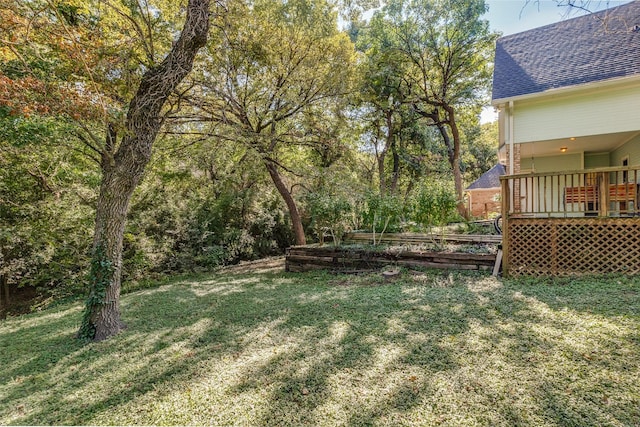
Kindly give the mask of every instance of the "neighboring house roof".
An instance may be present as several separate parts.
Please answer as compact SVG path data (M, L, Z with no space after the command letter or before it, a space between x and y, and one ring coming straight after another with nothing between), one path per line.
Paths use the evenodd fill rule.
M497 164L492 168L481 176L469 186L465 189L468 190L483 189L496 188L500 187L500 181L499 177L506 174L506 169L505 165L501 164Z
M492 98L495 100L542 92L550 89L571 86L640 74L640 0L606 10L500 38L496 46Z

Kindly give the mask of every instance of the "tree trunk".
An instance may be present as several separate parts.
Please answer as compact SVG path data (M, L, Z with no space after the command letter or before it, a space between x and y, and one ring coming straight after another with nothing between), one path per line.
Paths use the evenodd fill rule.
M464 200L464 192L462 182L462 176L460 168L460 160L459 156L454 158L452 166L454 178L454 182L456 194L457 202L457 211L463 218L468 219L468 212L465 205Z
M206 44L209 22L209 0L189 0L186 19L183 30L167 56L159 65L148 70L143 76L138 89L130 104L125 124L126 131L116 152L116 127L110 125L107 132L107 139L102 158L102 182L96 212L96 219L89 287L89 296L78 336L83 339L102 340L118 333L124 326L120 319L119 300L121 280L123 234L131 196L143 175L151 156L152 145L162 124L161 112L168 97L191 70L197 51Z
M442 136L448 151L448 159L453 173L457 204L456 204L458 213L464 218L468 218L468 213L464 203L464 198L462 180L462 176L460 168L460 136L455 117L455 112L453 108L449 106L443 106L447 114L447 123L451 130L452 136L450 137L445 126L442 122L438 121L437 126Z
M278 191L284 200L288 208L294 233L296 245L306 245L306 239L300 215L295 202L289 190L283 181L279 173L275 164L269 160L265 160L265 165Z
M458 212L463 218L468 219L469 214L464 203L464 192L460 167L460 149L461 145L460 134L455 116L455 112L453 108L448 105L444 107L447 112L453 139L453 155L451 161L451 166L453 171L455 188L457 200L457 208Z
M90 275L90 294L87 304L87 325L83 325L87 330L81 332L85 337L100 341L116 334L126 326L120 321L119 299L121 284L122 252L124 230L130 200L141 175L103 166L103 177L96 212L96 222L94 236L92 260L92 267Z
M0 277L0 313L2 313L6 307L7 311L9 306L10 300L10 291L8 283L8 278L6 274L2 274Z
M386 192L385 166L386 152L386 148L377 157L377 165L379 181L379 192L381 196L384 196Z
M392 173L392 179L390 187L391 194L395 195L397 192L398 183L400 174L400 157L398 151L396 142L394 137L391 142L391 147L393 163L392 168L393 172Z

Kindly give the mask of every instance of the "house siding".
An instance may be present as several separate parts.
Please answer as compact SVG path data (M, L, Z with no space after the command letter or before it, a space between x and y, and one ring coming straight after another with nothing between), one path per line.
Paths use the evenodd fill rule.
M558 156L550 156L531 158L521 158L521 170L539 172L558 172L582 169L583 165L582 158L582 153L576 153L572 154L566 154Z
M514 143L520 143L574 137L640 130L640 85L636 85L604 90L594 90L586 94L581 95L548 97L543 100L516 103L514 114ZM614 114L607 114L611 111L617 112Z
M640 136L636 136L635 138L631 140L612 152L610 157L611 159L611 166L618 166L622 165L622 160L627 156L629 156L629 165L632 166L636 165L640 165Z
M585 153L584 158L584 169L590 169L610 166L610 153L603 153L591 154Z

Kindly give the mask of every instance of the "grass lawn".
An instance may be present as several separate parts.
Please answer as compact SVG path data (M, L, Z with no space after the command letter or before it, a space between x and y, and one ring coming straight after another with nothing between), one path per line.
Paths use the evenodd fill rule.
M105 342L82 345L73 338L82 315L80 302L0 322L0 424L297 425L591 426L640 426L640 278L537 280L498 280L485 274L405 272L395 283L388 283L376 274L361 276L335 276L324 273L287 274L280 271L241 268L188 279L176 279L156 288L123 295L121 308L128 330Z

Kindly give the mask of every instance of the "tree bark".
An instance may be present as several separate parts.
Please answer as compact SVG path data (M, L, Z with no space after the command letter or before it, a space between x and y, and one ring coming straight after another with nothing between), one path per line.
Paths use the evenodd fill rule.
M279 173L276 165L272 162L268 160L265 160L265 166L278 191L286 203L290 216L294 233L296 245L306 245L306 239L300 215L291 193L283 181Z
M395 195L397 192L398 183L400 174L400 158L396 142L395 137L391 141L391 147L393 163L392 168L393 172L392 173L392 178L390 188L390 192Z
M455 118L455 113L454 108L446 105L443 107L447 114L446 123L450 127L452 135L450 137L444 123L440 121L438 116L435 120L439 131L446 145L448 153L448 158L454 178L454 183L457 201L457 212L464 218L468 218L468 213L464 203L464 198L462 180L462 176L460 168L460 147L461 143L459 130Z
M102 162L103 176L97 205L92 260L92 269L89 282L89 293L79 337L99 341L121 332L124 326L120 318L119 301L121 283L122 245L127 212L132 194L142 177L146 166L150 160L152 147L162 123L161 111L168 97L191 70L198 50L206 44L209 22L209 0L189 0L184 28L170 52L161 63L144 74L139 87L130 104L125 123L125 132L118 149L114 152L116 137L115 126L109 126Z
M379 190L381 197L387 194L389 190L393 193L397 184L397 179L399 159L395 147L394 141L395 135L393 129L393 110L385 110L385 124L387 131L385 137L385 144L383 149L377 156L377 161L379 180ZM393 170L391 188L388 187L385 171L386 167L385 165L387 153L392 149L393 161Z
M386 147L377 157L377 165L379 181L379 192L381 196L385 196L386 192L385 165L386 153Z
M450 159L454 177L454 182L457 199L457 208L458 212L463 218L468 219L468 212L464 203L464 191L462 181L462 176L460 166L460 149L461 145L460 134L455 116L454 108L448 105L443 106L447 112L448 119L452 134L453 140L453 154L451 159Z
M8 309L10 301L10 292L7 275L3 274L0 277L0 314L5 308Z

